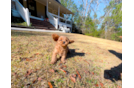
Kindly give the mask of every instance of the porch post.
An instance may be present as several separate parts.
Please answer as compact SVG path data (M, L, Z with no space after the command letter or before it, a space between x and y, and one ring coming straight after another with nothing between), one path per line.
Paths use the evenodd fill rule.
M72 34L72 29L73 25L72 27L72 21L73 15L70 17L72 17L71 20L71 32Z
M48 12L48 0L47 1L47 14Z
M67 18L66 18L65 23L67 23ZM67 13L66 14L67 15ZM67 16L66 16L67 17Z
M58 8L58 17L57 28L58 30L58 26L60 19L59 21L60 13L60 5Z

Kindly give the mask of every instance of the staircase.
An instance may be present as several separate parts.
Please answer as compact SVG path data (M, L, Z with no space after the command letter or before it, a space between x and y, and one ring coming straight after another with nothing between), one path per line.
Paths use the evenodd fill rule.
M45 21L38 20L31 18L30 17L30 22L31 22L33 27L37 29L51 30L56 30L54 26L50 23L49 22L44 20Z

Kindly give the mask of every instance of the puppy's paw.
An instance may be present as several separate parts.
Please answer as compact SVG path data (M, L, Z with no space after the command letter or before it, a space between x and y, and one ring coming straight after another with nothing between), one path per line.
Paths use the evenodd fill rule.
M64 64L67 62L65 60L60 62L62 62Z
M50 62L50 64L54 64L54 62Z

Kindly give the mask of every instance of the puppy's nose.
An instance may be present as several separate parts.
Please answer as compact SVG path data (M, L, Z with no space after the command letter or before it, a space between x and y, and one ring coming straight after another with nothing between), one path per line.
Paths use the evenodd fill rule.
M63 44L65 44L65 41L63 41Z

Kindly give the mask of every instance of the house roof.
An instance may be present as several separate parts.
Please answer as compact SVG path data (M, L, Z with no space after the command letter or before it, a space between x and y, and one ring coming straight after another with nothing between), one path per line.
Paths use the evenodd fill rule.
M58 11L58 5L60 8L60 12L64 13L65 14L75 14L69 10L60 3L59 0L48 0L48 6L49 7L53 8L53 9ZM47 5L47 4L46 4L47 0L35 0L38 2L42 2L40 3Z

